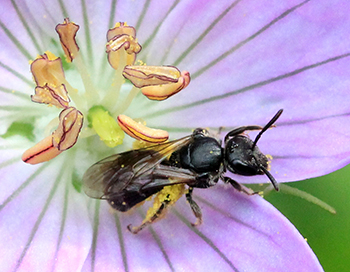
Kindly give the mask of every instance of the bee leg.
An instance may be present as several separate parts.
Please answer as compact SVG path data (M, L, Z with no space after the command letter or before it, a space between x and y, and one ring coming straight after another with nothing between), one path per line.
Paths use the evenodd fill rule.
M127 226L127 228L131 233L136 234L140 231L147 226L151 224L157 219L160 217L167 207L169 202L171 202L168 200L164 200L161 204L160 206L152 216L152 217L145 221L139 226L133 228L131 224Z
M193 200L192 195L193 188L191 186L188 191L188 193L186 193L186 198L196 218L196 222L195 223L191 223L192 226L197 226L201 224L202 222L202 213L200 208L198 204Z
M228 177L223 177L223 181L226 183L230 183L234 188L240 192L242 192L248 195L252 195L259 194L259 192L255 192L248 188L244 186L232 179Z

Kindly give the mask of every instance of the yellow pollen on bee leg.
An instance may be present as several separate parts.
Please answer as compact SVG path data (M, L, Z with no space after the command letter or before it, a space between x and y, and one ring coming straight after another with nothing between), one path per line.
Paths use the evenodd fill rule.
M159 192L157 194L154 199L153 206L148 209L145 219L144 218L143 223L147 222L151 222L151 220L157 213L157 212L163 203L166 203L168 207L169 206L173 205L185 192L185 185L183 184L175 184L177 185L166 186Z

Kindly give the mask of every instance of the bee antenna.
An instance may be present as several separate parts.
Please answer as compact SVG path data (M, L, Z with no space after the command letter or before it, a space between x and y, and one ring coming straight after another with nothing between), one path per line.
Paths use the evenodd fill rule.
M284 109L280 109L274 116L263 128L256 137L252 146L252 150L254 150L255 147L262 134L274 124L280 116L282 114L283 110Z
M260 167L264 173L270 180L273 186L276 191L279 191L279 187L277 181L275 179L267 169L262 165L260 165Z

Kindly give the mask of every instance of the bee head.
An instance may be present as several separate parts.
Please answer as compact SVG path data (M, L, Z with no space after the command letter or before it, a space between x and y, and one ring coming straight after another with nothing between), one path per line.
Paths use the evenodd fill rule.
M268 160L266 156L261 152L257 146L257 143L264 132L274 124L281 114L282 114L283 110L279 110L273 118L264 126L256 137L253 142L248 136L241 134L246 130L250 130L258 128L257 126L251 126L239 128L229 132L225 138L225 147L224 152L225 160L225 166L230 172L241 175L245 176L249 176L260 175L265 174L270 180L276 190L279 190L277 183L273 176L272 176L268 170Z
M246 176L250 176L264 174L262 167L267 169L268 165L268 160L265 155L261 152L257 146L253 146L254 142L246 136L242 135L237 135L230 139L227 143L225 147L225 160L227 169L233 173Z

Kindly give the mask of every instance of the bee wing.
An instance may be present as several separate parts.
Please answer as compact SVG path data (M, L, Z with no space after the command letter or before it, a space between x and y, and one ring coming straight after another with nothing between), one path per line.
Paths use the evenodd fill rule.
M191 135L186 137L176 140L157 145L142 149L139 151L153 151L147 155L137 161L134 165L133 169L136 178L144 174L153 169L174 152L190 142L192 139Z
M157 165L155 168L141 175L130 184L125 190L119 191L111 191L106 197L109 201L112 207L120 211L126 211L130 209L139 203L145 200L152 195L158 193L163 187L178 184L189 184L196 181L197 174L189 170L165 165Z
M85 173L83 177L83 187L86 194L91 197L100 199L102 198L109 200L110 196L122 191L132 183L133 186L140 189L144 184L149 182L153 179L152 172L160 163L174 152L186 144L192 139L191 136L187 136L178 140L168 142L141 149L135 150L113 155L98 162L91 166Z
M84 192L90 197L99 199L104 198L106 191L110 185L111 181L113 181L119 174L124 173L131 172L131 166L127 163L129 159L135 157L131 154L128 156L123 155L123 154L116 154L106 158L92 165L85 173L82 180Z
M172 185L185 183L190 185L192 183L196 182L199 174L192 171L188 169L181 168L165 165L157 165L152 171L152 179L148 182L143 185L140 189L141 192L154 189Z

